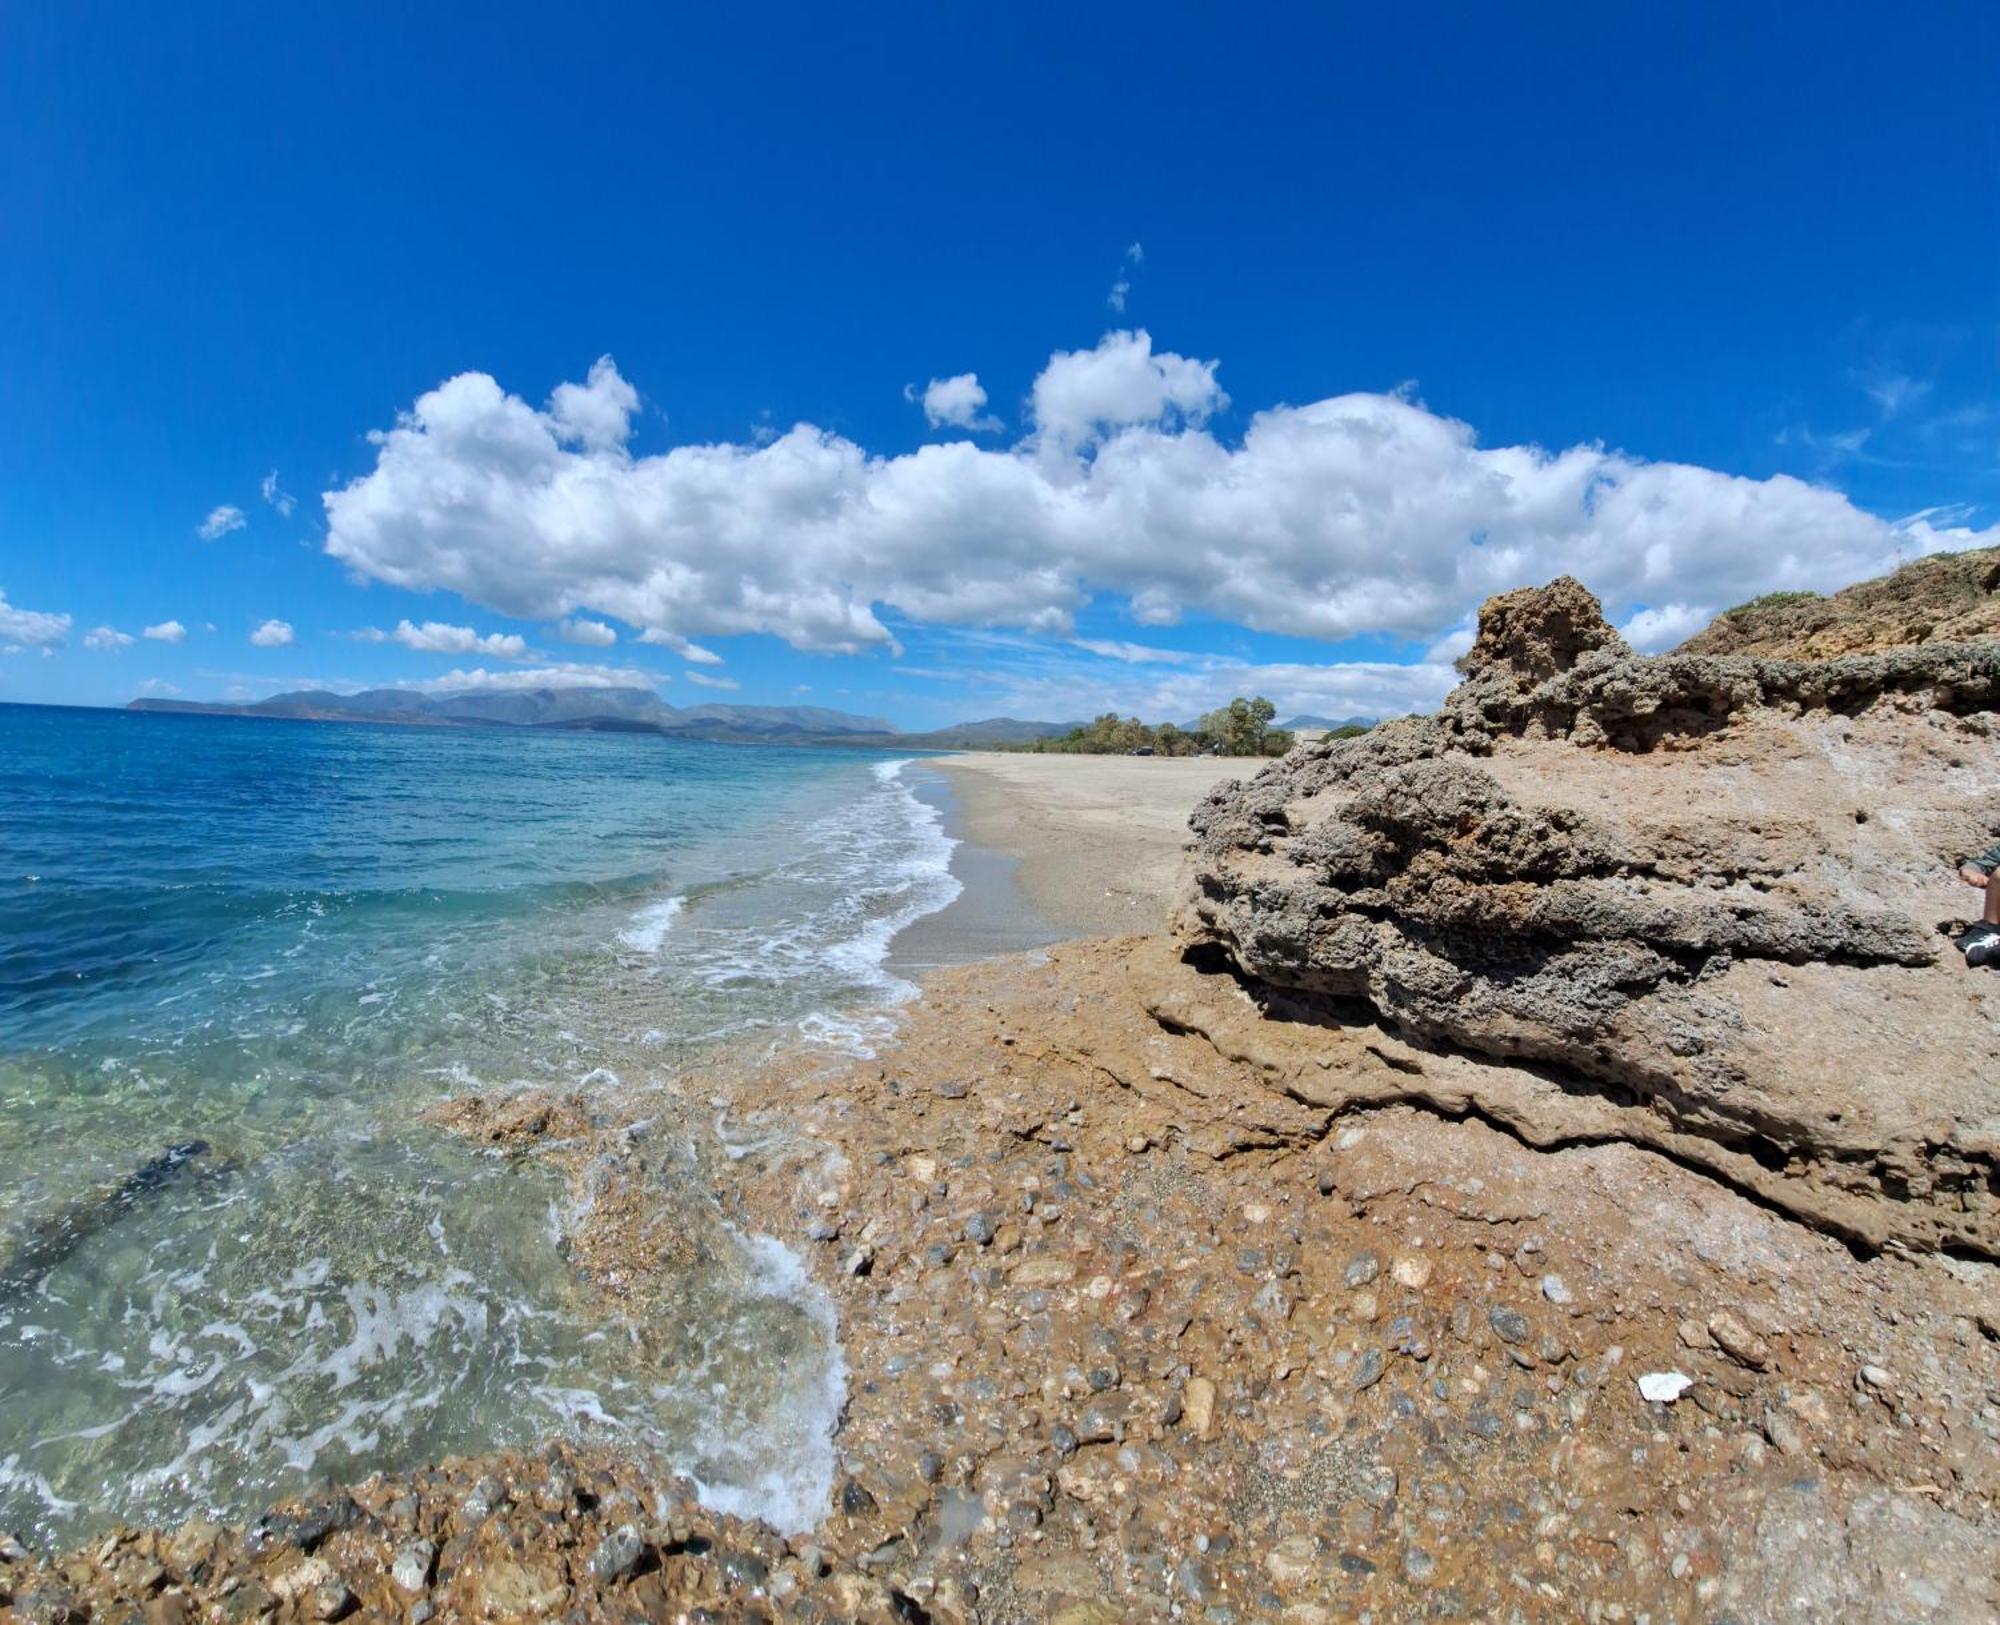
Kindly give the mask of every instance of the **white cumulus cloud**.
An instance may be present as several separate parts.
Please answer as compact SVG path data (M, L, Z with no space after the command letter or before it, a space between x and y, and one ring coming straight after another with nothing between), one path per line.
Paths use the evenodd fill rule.
M291 645L295 639L294 629L289 623L275 618L266 620L250 633L249 642L258 648L275 648Z
M142 631L142 636L148 639L176 645L184 642L187 636L186 628L177 620L170 619L157 624L146 626Z
M204 541L214 541L229 533L242 529L247 523L246 516L239 507L229 504L223 504L213 508L197 528L197 533Z
M20 609L9 604L4 589L0 589L0 645L6 645L11 652L27 648L50 649L63 646L74 621L69 614Z
M448 590L503 615L550 622L586 611L644 628L639 638L702 662L692 639L764 632L814 651L897 647L883 613L917 624L1008 626L1061 634L1092 598L1122 597L1139 624L1164 627L1189 614L1275 633L1329 640L1380 632L1426 647L1452 636L1487 595L1571 572L1601 595L1615 621L1652 611L1648 633L1664 636L1666 606L1719 606L1782 588L1834 589L1926 552L2000 542L2000 526L1977 531L1950 514L1879 518L1834 490L1782 475L1762 480L1585 445L1481 445L1472 426L1429 409L1408 392L1347 394L1257 411L1233 440L1208 425L1227 403L1215 363L1157 351L1145 332L1111 332L1092 350L1056 353L1032 386L1030 431L1014 446L988 449L961 438L889 457L805 423L763 444L715 443L632 456L626 434L637 397L607 360L540 410L478 372L447 379L376 439L375 467L325 498L329 552L360 575L417 591Z
M954 427L979 432L997 432L1002 426L997 418L984 414L988 398L975 373L969 372L944 379L932 378L921 394L921 405L931 428ZM905 394L915 395L913 389Z
M456 654L478 654L510 660L525 660L532 657L525 640L520 634L479 634L473 628L432 621L417 625L405 618L393 629L363 628L352 635L360 641L378 643L393 642L417 652Z
M1674 603L1640 610L1618 628L1626 640L1640 653L1657 653L1672 648L1703 629L1715 619L1716 610L1712 607Z
M573 617L560 622L557 634L567 643L597 647L610 647L618 642L618 633L608 624L582 617Z
M127 647L135 642L134 636L107 625L100 625L87 632L82 642L86 648L96 650L115 650Z
M1201 362L1170 353L1154 353L1150 334L1143 329L1108 333L1093 350L1055 353L1032 385L1033 412L1039 434L1063 449L1083 448L1124 427L1199 424L1229 403L1216 378L1218 361Z

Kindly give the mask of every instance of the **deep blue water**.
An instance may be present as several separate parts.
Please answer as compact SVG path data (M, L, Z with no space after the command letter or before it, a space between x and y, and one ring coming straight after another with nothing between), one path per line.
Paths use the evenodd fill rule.
M732 1284L704 1282L693 1347L606 1331L561 1256L565 1194L551 1181L478 1155L418 1119L449 1092L616 1078L620 1087L668 1087L688 1058L719 1042L789 1041L863 1048L901 987L883 966L895 930L950 899L949 843L895 761L848 752L698 745L633 735L399 728L0 706L0 1525L67 1539L109 1519L245 1512L300 1484L563 1432L609 1429L654 1443L739 1502L803 1519L829 1465L824 1401L835 1362L819 1306L780 1252L750 1238ZM211 1149L51 1262L7 1273L40 1234L70 1235L130 1173L171 1146L197 1139Z

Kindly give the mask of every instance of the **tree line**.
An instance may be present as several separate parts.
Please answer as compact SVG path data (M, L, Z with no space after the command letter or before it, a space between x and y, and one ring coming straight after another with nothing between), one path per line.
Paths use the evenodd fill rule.
M1272 726L1276 708L1268 699L1239 697L1201 717L1190 729L1168 722L1153 726L1109 712L1064 734L1005 747L1031 753L1130 754L1138 752L1181 757L1208 754L1237 757L1282 755L1294 745L1293 733Z

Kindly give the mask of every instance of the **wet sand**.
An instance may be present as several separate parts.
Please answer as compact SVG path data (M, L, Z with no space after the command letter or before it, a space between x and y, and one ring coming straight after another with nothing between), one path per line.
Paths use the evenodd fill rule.
M1178 890L1190 811L1218 782L1251 775L1263 764L1257 760L1048 755L976 752L935 759L934 765L948 775L957 798L957 815L967 840L1013 861L1013 880L1034 910L1065 937L1158 930L1164 924Z

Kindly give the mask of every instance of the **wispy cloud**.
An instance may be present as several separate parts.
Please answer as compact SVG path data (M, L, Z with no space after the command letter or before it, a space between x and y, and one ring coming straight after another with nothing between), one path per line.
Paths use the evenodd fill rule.
M1876 404L1884 420L1901 416L1931 394L1933 387L1931 381L1916 379L1904 373L1879 376L1863 384L1865 391Z
M264 502L275 509L281 517L290 517L295 508L295 498L280 488L277 470L272 469L260 483L260 493Z
M197 533L202 540L214 541L232 532L243 529L247 523L246 516L238 506L223 503L212 509L197 528Z
M99 625L85 634L83 641L85 648L95 650L119 650L130 646L136 641L133 636L108 625Z
M1205 658L1194 652L1142 644L1126 641L1078 637L1073 640L1074 646L1098 656L1132 664L1184 664Z
M656 627L648 627L640 634L638 642L666 648L692 664L705 665L719 665L725 663L722 656L683 637Z
M485 668L457 669L435 678L397 682L394 687L430 694L457 691L516 691L541 688L584 687L654 688L670 679L667 675L632 667L612 667L590 664L552 663L535 667L492 670Z
M700 687L716 690L737 690L741 686L739 682L730 678L706 674L700 671L690 670L683 673L688 682Z
M1112 311L1121 315L1125 312L1132 285L1132 274L1135 268L1144 262L1143 245L1135 240L1126 248L1122 263L1107 298L1107 304Z

